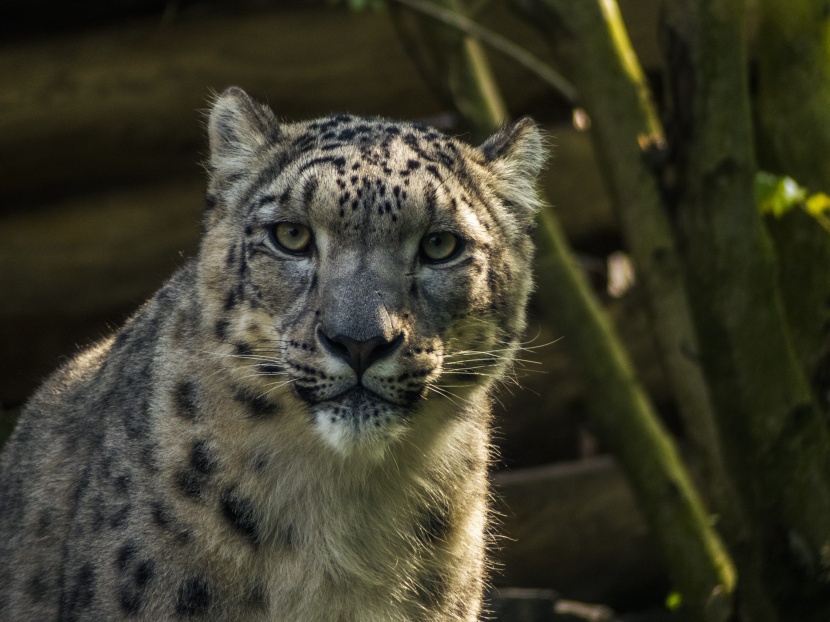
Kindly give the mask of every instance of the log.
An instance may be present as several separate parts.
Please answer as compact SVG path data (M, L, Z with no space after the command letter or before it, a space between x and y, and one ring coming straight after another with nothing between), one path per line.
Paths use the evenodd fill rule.
M0 96L0 197L7 203L29 203L34 198L75 186L115 184L127 180L144 180L195 171L204 145L198 111L204 109L212 92L240 83L252 94L270 101L280 116L299 118L338 110L409 117L437 110L428 93L411 68L383 14L355 15L339 10L288 10L258 14L190 19L163 26L156 20L139 20L97 32L57 37L7 46L0 52L0 70L5 86Z
M57 317L78 317L141 303L151 293L182 263L182 255L194 255L200 232L200 216L203 206L204 182L196 182L137 187L66 200L33 210L19 210L2 216L3 244L0 250L0 288L15 295L4 296L0 310L0 317L24 317L41 311Z
M631 604L631 598L650 592L654 597L666 588L666 573L652 537L623 476L612 458L606 456L587 460L499 473L492 478L497 498L496 510L502 514L495 560L503 566L493 581L499 586L553 589L564 598L587 602L600 602L620 610Z
M131 20L97 31L9 42L0 49L0 72L5 87L0 91L0 208L16 205L32 205L76 191L196 173L205 147L197 111L205 109L211 93L237 83L259 98L267 99L282 118L301 118L337 111L405 118L424 117L442 112L437 99L431 95L405 54L385 13L377 12L354 13L329 7L293 8L243 14L196 16L187 13L170 23L154 19ZM551 110L551 97L546 86L507 60L496 57L494 68L514 115ZM543 55L544 45L531 29L502 8L482 16L483 20ZM650 19L655 2L651 0L645 5L643 23Z
M103 337L131 313L183 263L183 257L195 254L198 242L204 183L197 180L190 183L137 187L66 200L32 210L20 210L0 215L3 243L0 247L0 291L13 293L0 297L0 321L4 327L0 361L0 402L10 405L19 404L31 393L42 378L80 347Z
M441 111L406 57L385 14L373 12L358 15L328 8L313 10L283 10L256 14L194 18L163 25L156 20L140 20L98 32L55 37L5 46L0 53L0 73L5 79L0 101L0 203L25 204L75 188L115 184L128 180L144 180L195 171L204 143L197 111L205 109L211 93L236 83L245 87L251 94L270 102L281 117L300 118L338 111L409 118L434 114ZM517 102L545 90L542 85L513 79Z

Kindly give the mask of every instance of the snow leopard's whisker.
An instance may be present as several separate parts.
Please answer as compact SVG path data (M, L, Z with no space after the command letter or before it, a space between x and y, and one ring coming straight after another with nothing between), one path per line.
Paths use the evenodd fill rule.
M268 392L276 390L290 384L294 383L296 379L294 378L289 378L289 379L278 382L269 383L268 388Z
M482 375L482 374L486 375L485 372L481 372L476 370L493 370L493 366L481 365L477 365L475 366L470 366L450 368L445 367L444 372L448 374L456 374L456 375L468 373L476 373Z
M501 343L502 347L494 348L486 350L478 350L468 349L455 351L446 353L445 356L451 355L475 353L480 354L490 354L500 352L517 351L524 351L529 352L550 346L560 341L562 337L540 344L532 345L525 345L533 341L512 343Z
M230 353L214 352L203 350L203 353L212 355L224 359L231 358L245 360L253 360L276 363L277 361L273 355L269 356L262 355Z
M456 370L447 370L445 374L450 376L467 375L472 375L484 377L496 377L492 374L473 370L478 369L482 368L473 368L467 369L463 368Z
M505 361L513 360L506 357L500 357L496 358L492 357L481 357L477 358L460 358L456 360L444 360L443 365L464 365L472 363L476 364L481 363L496 364Z
M468 388L474 385L468 383L466 384L443 384L442 382L441 386L443 389L454 388Z
M506 356L501 353L526 352L532 352L542 346L533 346L529 347L515 347L495 348L488 350L459 350L445 353L445 356L469 355L473 354L482 355L489 355Z
M503 374L513 380L515 376L524 376L532 374L547 374L547 370L537 369L526 369L522 368L520 372L513 369L508 369L504 371L494 369L492 366L477 366L468 368L445 368L444 372L449 375L470 374L474 374L492 377L498 377ZM474 371L476 370L491 370L488 372Z
M457 406L461 405L455 400L459 400L463 403L467 401L452 392L443 389L431 384L427 384L426 388L448 399ZM421 397L425 400L428 399L425 395Z
M289 373L283 372L266 373L260 372L254 372L248 374L241 377L240 380L245 380L253 378L260 378L264 376L269 378L288 377Z
M272 356L256 355L252 355L232 354L228 357L243 360L247 360L263 362L276 362L277 360Z

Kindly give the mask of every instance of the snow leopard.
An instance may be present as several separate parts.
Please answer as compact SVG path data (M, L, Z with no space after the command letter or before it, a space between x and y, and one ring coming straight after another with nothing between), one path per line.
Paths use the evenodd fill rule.
M535 182L546 157L540 130L527 118L499 130L477 148L422 124L340 114L292 123L279 121L272 110L234 86L213 99L208 116L208 184L200 249L118 330L59 368L29 400L0 458L0 620L208 620L312 622L477 621L488 570L491 399L520 345L531 282L533 217L541 205Z

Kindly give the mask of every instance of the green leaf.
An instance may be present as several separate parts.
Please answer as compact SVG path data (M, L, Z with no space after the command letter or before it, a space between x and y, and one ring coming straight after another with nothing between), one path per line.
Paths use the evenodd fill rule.
M830 196L820 192L809 196L805 202L805 208L808 213L815 217L824 216L826 212L830 211Z
M665 601L665 605L668 610L673 611L677 611L681 607L683 603L683 599L682 594L676 591L671 591L667 596Z
M779 176L759 170L755 178L755 193L756 203L762 214L770 214L779 218L794 208L802 204L807 199L807 191L790 177L784 176Z

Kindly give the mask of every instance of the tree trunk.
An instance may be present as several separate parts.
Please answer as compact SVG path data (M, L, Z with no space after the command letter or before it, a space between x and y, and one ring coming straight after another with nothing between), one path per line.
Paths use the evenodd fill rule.
M719 435L707 385L698 361L690 355L698 346L673 230L663 203L656 174L666 146L663 130L647 82L630 42L615 1L574 3L567 0L514 0L515 4L539 27L550 44L555 59L575 84L580 94L580 102L591 118L590 135L629 249L634 261L638 280L642 283L662 360L675 395L686 432L692 444L692 465L714 509L726 515L730 521L741 523L720 450Z
M830 536L830 436L811 395L793 345L778 286L774 253L754 201L755 162L748 88L745 36L746 13L743 0L674 0L668 3L666 26L673 100L673 128L679 174L677 211L685 249L688 281L701 343L700 357L718 410L721 433L731 469L749 517L756 523L752 541L732 546L742 573L743 604L753 620L826 621L830 616L826 560ZM761 604L768 599L776 603L774 609Z

